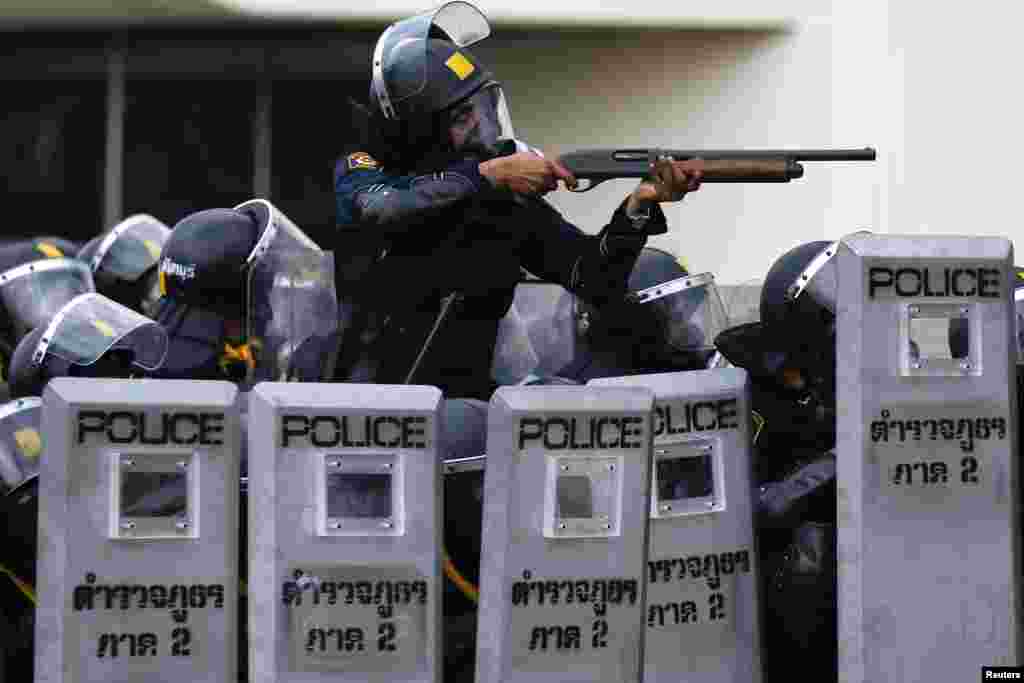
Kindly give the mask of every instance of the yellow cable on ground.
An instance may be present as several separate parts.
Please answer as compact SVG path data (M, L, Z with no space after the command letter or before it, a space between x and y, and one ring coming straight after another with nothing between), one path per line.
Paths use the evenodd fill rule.
M479 604L479 592L477 587L460 573L452 561L446 550L443 550L444 572L448 579L470 600L475 604Z
M23 595L31 602L33 606L37 606L37 599L33 587L29 584L18 577L6 567L0 564L0 573L7 575Z

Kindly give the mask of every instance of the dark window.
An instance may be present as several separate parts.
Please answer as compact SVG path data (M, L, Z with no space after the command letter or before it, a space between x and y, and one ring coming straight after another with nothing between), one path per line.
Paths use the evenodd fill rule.
M657 461L656 469L658 497L659 501L682 500L690 498L701 498L711 496L713 492L713 475L710 455L678 458L668 458Z
M149 213L171 226L190 213L204 209L230 207L253 198L253 120L257 98L254 87L246 82L199 80L148 80L130 79L126 85L124 140L124 214Z
M365 103L368 84L349 84L335 80L298 80L273 83L271 162L272 174L272 201L325 250L331 249L336 216L333 186L333 171L337 158L359 140L354 128L348 96Z
M0 196L6 216L3 238L54 235L83 241L98 233L102 226L103 175L105 147L106 87L105 80L83 80L0 81L3 101L3 115L0 119Z
M327 516L333 518L390 518L392 506L391 476L387 474L353 473L328 474L327 489Z

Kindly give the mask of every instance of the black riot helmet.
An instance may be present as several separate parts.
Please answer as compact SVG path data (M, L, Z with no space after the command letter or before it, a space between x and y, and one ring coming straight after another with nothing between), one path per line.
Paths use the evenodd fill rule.
M416 163L425 159L435 161L445 154L449 160L456 154L494 155L498 153L500 142L515 138L504 95L493 75L466 48L490 36L490 27L484 14L468 2L456 1L391 25L381 35L374 49L370 94L373 137L377 139L371 150L387 166L414 168Z
M290 361L289 351L314 334L336 332L337 312L333 290L333 258L324 252L282 212L266 200L255 199L230 208L209 209L190 214L175 225L160 255L159 280L162 296L156 319L165 326L170 337L170 350L161 377L208 379L227 377L237 381L264 380L280 376L278 364Z
M719 337L718 348L733 363L763 377L774 377L787 368L815 375L834 375L835 361L836 254L839 242L815 241L798 245L776 259L765 278L760 299L760 321L733 328Z
M834 438L835 408L835 359L836 259L838 242L815 241L798 245L776 259L765 278L761 293L759 322L743 324L725 331L716 338L716 347L731 363L750 372L757 386L768 389L781 400L786 418L774 420L774 427L788 426L801 439L830 443Z
M39 396L50 379L64 376L118 378L129 378L157 370L163 363L168 347L167 334L159 324L98 293L87 293L76 297L59 310L46 324L37 327L20 341L12 356L9 385L12 398Z
M92 239L78 252L78 258L88 264L92 270L97 291L118 302L150 317L156 315L156 304L160 297L158 267L161 251L170 234L170 228L154 217L144 214L137 214L128 217L107 232Z
M624 300L594 311L586 333L589 346L596 350L621 347L624 343L641 364L653 363L673 367L699 369L718 366L723 360L715 350L714 339L729 323L712 273L689 274L674 255L661 249L644 246L628 278L628 292Z
M595 307L553 283L525 283L518 288L513 304L500 324L491 376L501 384L520 383L531 378L559 376L580 381L635 372L704 369L725 364L713 345L714 338L728 323L712 273L690 276L675 256L659 248L643 247L627 282L627 292L622 300Z

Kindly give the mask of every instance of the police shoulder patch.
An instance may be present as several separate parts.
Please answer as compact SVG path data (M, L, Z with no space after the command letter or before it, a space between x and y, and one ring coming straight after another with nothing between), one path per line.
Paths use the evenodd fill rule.
M379 170L379 163L368 154L364 152L358 152L348 155L346 166L349 171L358 169Z

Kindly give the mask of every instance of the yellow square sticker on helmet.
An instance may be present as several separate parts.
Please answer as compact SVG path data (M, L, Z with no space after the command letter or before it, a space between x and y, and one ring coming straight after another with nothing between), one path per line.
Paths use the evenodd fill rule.
M147 239L143 240L143 244L154 260L159 260L161 253L161 246L155 242Z
M166 273L161 270L158 275L159 287L159 291L161 296L167 296Z
M115 330L110 324L102 320L94 319L92 322L95 328L102 334L107 337L115 337Z
M45 242L39 242L35 244L35 249L43 254L48 258L61 258L65 256L59 248L52 244Z
M14 436L15 443L23 456L28 459L32 460L36 459L40 455L42 448L41 437L36 429L30 427L26 427L15 431Z
M448 68L461 80L465 80L469 76L476 70L474 66L461 52L455 52L445 63Z

